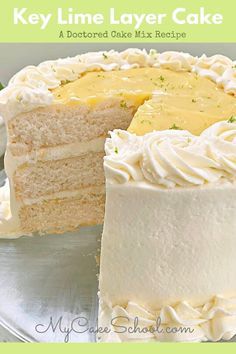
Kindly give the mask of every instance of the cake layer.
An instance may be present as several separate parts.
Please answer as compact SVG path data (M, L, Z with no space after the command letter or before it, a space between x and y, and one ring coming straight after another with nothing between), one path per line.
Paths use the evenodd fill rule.
M71 191L95 185L98 186L104 184L103 161L104 152L90 152L79 156L65 159L54 160L34 163L33 164L27 163L18 167L13 176L13 180L16 198L17 200L21 200L40 197L38 196L47 196L51 194L67 190Z
M63 105L54 105L47 108L41 108L27 113L23 113L17 116L8 122L9 148L13 155L18 156L28 153L32 151L36 151L41 148L45 148L80 142L86 142L99 137L105 137L107 133L110 129L121 128L126 130L134 114L138 107L132 105L125 107L121 107L121 98L111 98L92 108L86 105L77 105L73 106Z
M106 192L106 210L102 242L100 277L100 297L102 302L109 306L126 306L129 301L134 302L147 309L158 310L163 306L174 305L178 302L186 301L193 306L199 306L210 300L214 295L236 296L236 261L235 257L236 239L235 235L236 225L236 220L233 216L236 209L236 184L209 185L203 187L181 188L167 189L140 183L108 184Z
M104 210L104 201L105 197L103 188L97 187L87 188L79 191L74 197L66 198L61 198L38 202L38 203L22 206L19 211L19 216L24 234L30 234L35 232L44 233L62 233L66 231L71 231L76 229L80 226L93 225L101 224L103 222Z

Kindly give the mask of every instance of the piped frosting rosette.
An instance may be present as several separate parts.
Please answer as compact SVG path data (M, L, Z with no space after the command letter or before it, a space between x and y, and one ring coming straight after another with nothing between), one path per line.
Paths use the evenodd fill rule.
M144 342L159 341L192 342L209 341L230 340L236 333L236 298L225 298L221 296L216 296L204 305L198 307L194 307L184 300L174 306L165 306L156 311L144 308L136 303L130 302L125 306L104 306L101 313L101 325L110 328L104 341L115 342L136 341Z
M195 136L187 131L177 130L155 131L142 136L137 136L126 131L118 130L111 132L111 138L107 139L105 147L106 155L104 162L105 171L107 180L112 183L126 183L130 181L145 181L155 185L171 188L178 186L182 187L197 186L209 183L214 183L219 181L223 178L229 180L234 180L236 173L236 122L232 121L224 121L216 123L207 129L199 136Z

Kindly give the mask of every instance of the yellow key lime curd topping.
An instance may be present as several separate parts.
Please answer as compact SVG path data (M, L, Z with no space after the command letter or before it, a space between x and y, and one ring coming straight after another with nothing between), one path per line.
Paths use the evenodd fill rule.
M53 91L54 103L70 105L77 104L86 104L93 105L110 98L116 98L120 100L122 109L132 104L139 108L127 130L138 135L143 135L154 130L177 129L182 129L187 130L194 134L198 135L205 129L216 122L227 119L236 114L236 101L234 97L226 93L213 82L207 78L201 77L191 72L176 72L166 69L149 67L105 72L104 71L88 72L78 79L72 82L62 85Z

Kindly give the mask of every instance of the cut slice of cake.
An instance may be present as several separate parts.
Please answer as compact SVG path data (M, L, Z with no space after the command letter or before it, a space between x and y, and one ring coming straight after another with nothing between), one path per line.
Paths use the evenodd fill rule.
M127 129L136 112L144 104L148 106L157 105L160 109L166 105L173 107L172 112L177 110L179 102L186 103L185 118L187 122L191 113L207 127L214 121L223 120L230 114L236 114L236 109L234 96L235 88L233 76L232 61L222 56L196 58L184 53L168 52L160 54L154 51L148 53L144 50L130 49L120 53L114 51L83 54L76 57L45 62L36 67L31 66L24 69L13 77L9 84L0 94L0 113L6 122L8 139L5 167L10 186L10 208L7 219L2 219L0 230L1 236L29 234L36 232L43 233L56 233L75 229L83 225L101 224L103 222L105 193L104 188L104 177L102 164L104 152L103 147L107 132L116 128ZM166 119L163 114L164 123L155 123L152 129L167 129L173 121L174 117ZM135 132L135 119L130 129ZM143 126L150 123L145 116ZM207 94L211 103L207 104ZM205 114L199 111L206 108ZM183 121L183 128L188 124ZM199 98L204 100L195 103Z

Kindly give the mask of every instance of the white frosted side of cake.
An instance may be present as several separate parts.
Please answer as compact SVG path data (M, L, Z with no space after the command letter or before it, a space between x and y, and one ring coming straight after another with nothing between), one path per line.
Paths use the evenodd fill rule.
M141 137L137 137L127 132L115 131L106 144L105 170L106 176L106 209L102 243L100 277L100 303L99 326L108 327L108 333L98 334L98 339L102 341L196 341L228 339L236 334L236 261L235 257L236 243L236 220L234 216L236 208L236 184L235 123L223 122L208 128L198 138L185 131L154 132ZM159 318L163 332L129 332L128 327L133 326L137 317L140 328L149 329L154 328ZM186 327L188 332L167 333L167 328Z
M166 305L172 305L179 301L187 299L192 305L197 306L209 300L212 295L221 294L236 295L236 259L235 255L236 243L236 220L233 216L236 209L236 184L229 185L167 190L145 185L131 183L123 186L117 185L107 186L107 209L102 243L106 246L102 254L100 283L102 296L108 303L125 305L129 299L146 307L157 309Z
M129 323L125 318L118 323L124 326L128 325L132 326L134 316L143 317L139 313L140 309L130 314L127 306L130 302L152 314L152 318L146 317L153 320L161 310L166 311L170 306L174 309L181 303L187 301L191 310L189 314L180 310L180 323L174 318L166 321L169 326L184 325L188 327L194 326L192 320L201 320L198 325L201 330L201 336L196 330L188 336L176 336L173 340L218 340L236 333L236 260L235 256L236 242L235 232L236 228L236 220L233 216L236 209L236 184L195 188L166 190L137 183L125 185L107 185L107 204L104 229L103 233L100 276L100 298L102 302L100 310L100 325L109 326L111 320L117 316L130 317ZM214 331L214 322L219 313L209 318L205 317L204 313L197 316L192 312L211 302L216 295L228 299L235 297L228 310L226 305L220 305L221 313L217 323L221 327L221 331ZM127 334L117 335L118 340L131 340L139 337ZM172 340L171 335L161 336L156 335L156 340ZM232 319L234 327L224 326L224 322L232 324ZM113 337L102 337L102 340L109 340ZM114 327L113 330L121 330Z

